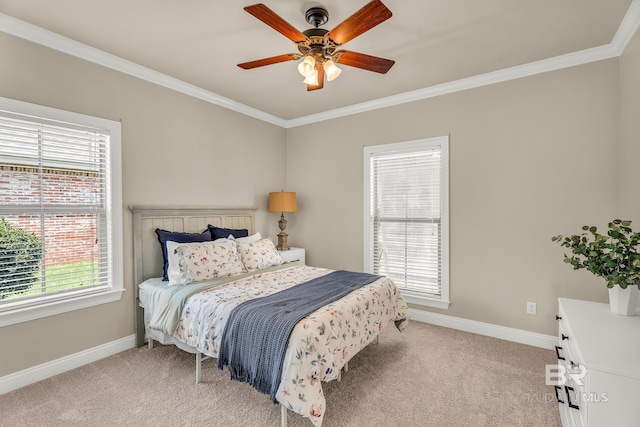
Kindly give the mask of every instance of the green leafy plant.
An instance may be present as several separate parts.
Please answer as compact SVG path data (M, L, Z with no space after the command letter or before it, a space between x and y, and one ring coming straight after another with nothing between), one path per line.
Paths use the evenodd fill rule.
M633 231L630 226L632 222L616 219L608 224L608 230L606 235L599 234L595 226L583 226L584 233L565 237L561 235L552 237L552 242L558 242L561 246L571 249L572 256L564 255L564 262L572 265L575 271L583 268L598 276L604 278L608 288L612 288L616 284L625 289L629 286L637 286L640 290L640 256L638 249L640 238L640 233Z
M26 292L36 281L36 274L39 268L42 247L41 240L35 234L16 227L11 226L4 218L0 218L0 301L10 294Z

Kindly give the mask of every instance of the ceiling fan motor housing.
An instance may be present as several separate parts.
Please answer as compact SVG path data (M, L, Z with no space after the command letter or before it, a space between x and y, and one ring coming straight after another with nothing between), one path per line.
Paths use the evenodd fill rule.
M302 55L311 55L315 57L316 61L324 62L325 58L329 58L334 52L336 47L334 43L325 36L330 31L319 28L313 28L305 31L302 33L308 38L304 42L298 43L298 49Z
M327 23L329 17L328 12L325 8L321 7L312 7L306 11L305 17L307 22L317 28Z

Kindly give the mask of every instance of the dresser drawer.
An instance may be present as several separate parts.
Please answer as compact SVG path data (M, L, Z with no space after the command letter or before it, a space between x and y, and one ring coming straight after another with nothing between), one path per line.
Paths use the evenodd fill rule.
M561 364L566 364L569 368L573 368L584 363L582 356L580 354L577 341L569 323L567 321L562 309L560 309L560 314L558 317L559 329L557 349L558 358Z
M586 368L579 350L579 345L561 305L557 318L559 326L558 341L556 349L558 357L558 363L560 371L558 375L560 384L556 388L556 393L559 397L560 411L564 412L562 419L567 425L579 427L587 425L587 417L588 405L584 404L584 396L588 395L586 381L588 380Z

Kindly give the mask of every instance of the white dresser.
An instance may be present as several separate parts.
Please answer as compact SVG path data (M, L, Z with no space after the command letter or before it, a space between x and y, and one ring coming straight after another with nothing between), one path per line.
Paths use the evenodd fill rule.
M558 372L558 381L555 390L563 426L622 427L640 427L640 315L632 316L623 316L612 313L608 304L569 299L559 298L559 342L556 348L558 356L558 364L562 366Z

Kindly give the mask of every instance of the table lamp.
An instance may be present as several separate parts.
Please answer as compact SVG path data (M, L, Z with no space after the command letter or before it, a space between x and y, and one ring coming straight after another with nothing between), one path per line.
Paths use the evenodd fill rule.
M289 250L290 248L287 241L288 235L285 231L287 223L286 219L284 217L284 212L297 212L296 192L286 192L282 191L280 192L273 192L269 193L269 197L268 212L281 212L281 217L278 223L281 231L278 235L278 243L276 247L279 250Z

